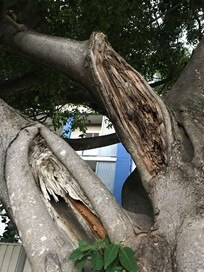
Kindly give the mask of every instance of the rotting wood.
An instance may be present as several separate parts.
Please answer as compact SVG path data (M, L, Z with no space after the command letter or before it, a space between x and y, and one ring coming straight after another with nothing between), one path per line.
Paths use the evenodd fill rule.
M168 149L170 137L166 120L168 114L167 110L164 114L161 104L164 103L154 95L153 92L139 73L130 66L115 52L107 41L105 36L101 33L94 33L91 38L91 42L88 60L90 62L91 72L95 82L95 87L101 99L106 106L110 117L116 125L116 130L125 144L129 152L136 153L136 159L133 157L139 167L142 166L151 176L156 175L167 162ZM122 133L125 137L121 136Z
M53 200L57 202L61 201L61 197L67 204L67 209L72 209L72 212L76 218L78 223L82 222L82 229L85 221L86 226L84 227L90 231L95 238L102 238L106 236L106 231L96 213L91 203L77 182L62 163L55 157L53 153L49 148L44 138L40 134L35 137L30 147L29 156L30 165L37 185L43 196L45 201L49 202L50 208L53 205L55 211L51 213L56 217L57 210L55 205L52 204ZM71 222L66 222L66 225L69 226ZM79 234L76 236L79 237Z

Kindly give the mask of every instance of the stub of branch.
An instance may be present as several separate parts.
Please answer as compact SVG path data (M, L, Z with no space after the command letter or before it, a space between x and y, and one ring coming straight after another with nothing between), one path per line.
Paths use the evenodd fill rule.
M169 114L163 102L153 91L138 72L126 63L113 49L107 41L103 33L93 33L90 44L88 60L90 69L89 73L92 75L95 83L95 89L106 107L110 118L115 125L116 131L137 164L144 177L148 178L158 173L167 162L168 150L172 141L171 124Z
M0 16L1 30L1 34L5 34L6 32L10 34L14 35L19 32L26 31L27 29L27 27L25 25L21 24L19 24L14 21L7 15L2 15Z

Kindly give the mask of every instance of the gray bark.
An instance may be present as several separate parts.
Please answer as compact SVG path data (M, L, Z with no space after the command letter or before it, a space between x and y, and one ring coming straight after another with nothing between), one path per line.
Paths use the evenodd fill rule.
M128 217L119 207L109 192L86 164L67 143L44 127L27 119L16 112L1 100L1 116L4 116L5 122L1 122L1 131L5 131L5 136L2 140L1 145L2 148L1 159L2 178L1 183L1 197L7 210L12 206L12 217L17 226L18 230L31 264L33 271L75 271L72 262L67 262L68 255L76 247L78 239L85 239L92 242L95 238L103 237L107 233L113 241L122 241L129 246L134 235L134 228L131 224ZM44 158L47 156L46 160L41 162L41 157L38 157L36 150L32 151L32 145L36 144ZM38 134L43 139L48 147L44 150L41 142L34 139ZM42 186L42 179L46 179L45 183L46 189ZM53 174L50 170L52 166L55 167ZM84 213L88 210L88 215L84 218ZM54 159L55 164L48 164ZM109 212L105 211L107 206L109 207ZM78 202L81 202L81 206L77 206ZM84 192L80 195L80 189ZM50 193L53 188L54 194ZM83 209L79 209L83 204ZM72 187L69 190L70 183ZM59 199L53 199L54 196ZM9 196L10 202L7 201ZM50 187L52 183L54 187Z

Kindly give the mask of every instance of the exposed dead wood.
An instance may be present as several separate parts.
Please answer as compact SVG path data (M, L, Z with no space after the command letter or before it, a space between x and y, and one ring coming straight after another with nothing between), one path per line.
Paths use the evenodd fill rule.
M70 200L74 206L80 213L85 219L87 221L91 228L96 234L97 237L98 235L98 238L104 238L106 235L107 234L106 231L103 226L99 218L92 212L88 209L86 205L84 205L81 201L77 201L72 198L69 197Z
M90 64L92 75L95 81L97 91L101 99L106 106L109 115L116 126L116 130L125 144L127 149L131 152L138 166L143 169L143 173L147 176L151 176L157 174L167 161L168 149L171 139L169 115L163 103L154 93L139 73L130 66L115 52L107 41L105 36L101 33L94 33L91 38L90 55Z
M60 161L56 157L50 149L45 140L41 135L37 135L30 146L29 157L31 168L35 178L37 185L45 199L45 203L48 204L52 216L57 221L61 220L68 228L68 230L63 229L68 232L73 228L72 223L67 217L68 222L65 222L66 218L64 215L63 218L59 219L60 215L53 212L53 206L56 211L58 207L52 202L66 202L67 206L67 209L71 209L72 216L77 218L75 219L71 219L77 222L82 226L74 226L77 229L73 231L78 238L80 238L80 233L76 231L79 229L84 228L84 233L89 233L91 237L102 238L106 236L106 232L95 210L90 201L72 175Z

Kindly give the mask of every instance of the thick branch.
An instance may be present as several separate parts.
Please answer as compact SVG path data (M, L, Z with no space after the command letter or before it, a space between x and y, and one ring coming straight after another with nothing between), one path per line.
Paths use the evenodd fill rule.
M204 164L204 155L203 151L204 145L203 137L204 129L203 121L204 117L204 113L203 109L204 105L204 44L204 36L196 49L193 54L188 64L179 78L171 90L167 95L166 99L166 103L173 109L175 114L185 133L185 138L183 139L184 153L187 153L189 148L191 148L192 152L191 158L197 165ZM187 138L189 144L185 144Z
M152 90L139 73L127 64L111 47L107 42L105 36L100 33L93 34L90 41L82 42L73 41L68 39L47 36L29 31L23 31L12 35L6 34L8 42L13 45L23 54L53 67L62 73L71 77L91 90L98 103L102 103L104 111L108 111L108 114L115 126L117 133L126 146L128 150L132 155L140 170L146 178L148 178L158 173L167 162L168 150L172 143L171 122L168 112L164 104L161 100ZM88 52L88 45L90 42L90 47Z
M15 219L19 232L32 266L34 272L43 271L63 272L67 269L73 268L73 264L65 262L66 255L73 250L73 247L64 235L58 230L47 209L39 193L32 175L30 171L30 167L28 163L28 150L33 137L37 134L38 130L35 126L26 130L22 130L17 137L18 140L14 140L7 152L6 163L6 176L10 198ZM33 232L28 226L36 227ZM41 214L39 217L39 210Z
M172 142L171 123L169 114L164 104L159 97L155 94L142 77L142 76L126 63L111 47L107 42L105 36L100 33L93 33L90 48L90 60L88 65L90 68L90 73L94 79L96 92L100 97L107 109L110 118L114 124L118 135L134 158L136 163L143 175L147 178L158 173L167 161L168 149Z
M8 44L18 50L21 54L34 60L43 63L52 67L60 72L65 75L69 76L74 80L87 87L87 79L84 72L84 64L85 58L87 51L89 42L87 41L82 42L69 39L52 36L48 36L32 31L28 30L24 27L14 22L7 16L2 19L1 22L2 23L1 27L3 30L5 39Z
M11 142L16 136L19 130L28 125L32 123L32 121L31 120L27 120L21 116L18 112L11 108L4 102L0 99L0 130L1 134L0 141L0 191L0 201L2 201L7 212L11 218L12 220L11 208L6 184L4 174L5 176L5 168L4 170L5 164L5 154L6 150Z
M111 239L115 241L123 241L130 245L135 234L131 225L127 217L117 204L109 192L80 157L60 138L43 127L18 115L16 111L12 110L9 106L2 102L0 108L2 121L1 136L1 148L0 152L1 162L0 181L2 182L6 173L6 177L15 220L26 250L33 266L33 271L75 271L71 263L67 263L65 259L76 244L76 239L87 239L88 232L81 236L80 226L76 225L72 215L69 212L70 205L74 207L75 212L85 218L79 223L83 223L82 228L88 224L84 223L87 218L94 231L98 228L98 219L93 214L98 215L106 229ZM77 186L83 190L85 195L84 201L90 200L87 208L79 201L74 199L77 195L81 195L79 190L72 190L67 191L67 188L73 186L73 180L79 182ZM43 182L48 186L49 201L46 197L45 190L41 191ZM59 183L54 184L54 189L52 192L51 187L53 180L58 178ZM41 142L35 140L37 135L43 138ZM94 208L94 214L89 211L89 207ZM68 198L71 199L71 204L64 201ZM52 170L54 165L61 168L54 168L54 172L52 176ZM36 180L36 175L32 176L31 169L33 173L38 175ZM108 205L110 212L105 212ZM55 269L49 269L55 264ZM0 183L0 194L2 189ZM51 163L56 161L56 165ZM101 229L97 233L101 234ZM33 231L30 230L32 225ZM54 195L58 200L54 199ZM6 150L7 155L5 159ZM5 164L6 169L4 173Z
M161 80L148 84L153 88L154 88L158 86L162 85L168 82L169 80L169 78L166 78Z
M79 85L73 85L68 89L59 90L58 93L60 101L70 103L83 105L84 104L88 106L98 112L104 115L106 114L106 109L105 111L104 107L101 102L97 99L96 98L93 93L91 93L86 87L86 89Z
M75 151L70 148L65 141L53 134L51 136L50 132L46 128L42 128L40 134L45 138L48 145L52 148L52 152L57 155L58 158L69 171L84 192L94 208L107 232L110 238L116 241L123 241L130 242L129 238L134 236L133 230L127 218L115 201L104 186L100 181L94 174L93 172L81 158L77 155ZM107 205L110 208L107 212ZM100 192L100 197L98 193L98 192Z
M88 138L78 139L65 139L74 150L86 150L96 148L98 148L114 144L118 143L120 141L116 133L114 133L112 134Z

